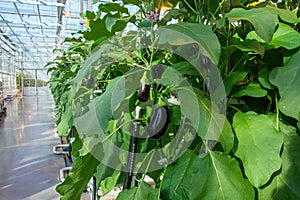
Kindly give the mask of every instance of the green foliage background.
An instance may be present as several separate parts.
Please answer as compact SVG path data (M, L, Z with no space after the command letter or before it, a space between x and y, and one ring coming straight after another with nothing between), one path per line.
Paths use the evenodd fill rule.
M159 142L149 139L141 140L139 150L151 157L153 150L163 146L167 149L182 120L188 118L190 125L183 137L185 142L189 142L189 134L195 132L196 136L186 152L177 161L154 172L139 173L136 177L143 178L146 174L155 180L156 185L155 189L145 182L119 193L118 199L260 199L300 199L300 122L300 60L299 1L261 2L245 0L200 1L186 0L170 0L166 1L152 0L123 0L122 2L100 3L97 13L88 11L85 15L89 22L90 29L79 33L80 37L66 39L73 44L55 60L49 63L51 76L51 89L59 109L56 119L59 135L64 136L70 133L69 129L73 129L75 140L72 153L76 158L71 172L63 183L56 187L62 199L79 199L81 193L92 176L96 177L98 186L105 194L123 181L124 173L120 169L126 165L127 154L121 153L115 155L113 149L105 142L109 140L121 149L128 150L130 125L133 120L133 107L142 104L136 98L135 88L128 87L130 80L143 80L148 73L147 81L151 86L152 102L164 102L172 96L172 90L177 92L182 104L190 105L181 110L178 106L167 106L171 111L169 128L166 134ZM198 71L181 57L177 56L176 52L185 53L189 61L200 56L207 58L216 66L220 75L220 81L215 80L209 94L204 86L204 77L206 66L203 62ZM169 67L158 81L149 77L149 73L156 64L163 64ZM211 111L215 106L209 103L212 97L220 101L226 102L227 109L223 115L216 115ZM220 138L213 138L217 143L213 148L205 144L205 133L217 131L221 132ZM168 6L168 10L153 24L146 20L146 15L151 12L160 13L162 6ZM187 80L194 90L195 96L190 95L189 91L180 90L176 80ZM108 160L115 156L120 166L113 169L98 161ZM146 127L150 108L144 105L145 111L141 119ZM173 51L156 49L154 45L173 45ZM142 32L124 31L129 24L137 27ZM135 5L138 11L134 14L128 11L127 5ZM158 30L152 38L146 37L154 28ZM226 99L220 94L222 82L224 86ZM124 44L128 49L114 48L116 44ZM151 164L151 159L146 159L139 166ZM168 159L175 155L178 149L169 152ZM136 48L138 44L149 47L143 50ZM206 154L202 152L200 145L206 145ZM224 119L224 125L219 128L220 118ZM124 104L132 105L124 112ZM98 157L91 153L96 149L99 153ZM163 90L156 87L157 83L163 85ZM175 33L182 33L188 37L181 37ZM192 45L190 37L197 43ZM208 73L208 77L217 77ZM213 118L214 125L209 126ZM94 90L101 91L94 95ZM158 40L152 39L158 35ZM174 71L180 72L178 76Z

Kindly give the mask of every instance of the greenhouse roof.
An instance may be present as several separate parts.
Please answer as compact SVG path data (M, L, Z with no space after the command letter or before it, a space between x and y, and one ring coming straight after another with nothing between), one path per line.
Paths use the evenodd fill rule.
M13 52L18 52L18 55L21 55L24 62L24 68L43 68L45 64L56 56L52 50L56 48L63 49L67 47L61 45L66 37L70 36L71 34L83 29L84 23L80 17L80 12L84 12L87 1L85 0L35 0L0 0L0 34L1 44L5 43Z

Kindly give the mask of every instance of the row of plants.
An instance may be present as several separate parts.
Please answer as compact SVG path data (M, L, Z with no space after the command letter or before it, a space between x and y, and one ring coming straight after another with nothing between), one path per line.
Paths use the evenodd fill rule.
M23 77L23 81L24 87L34 87L35 85L35 77L33 75L29 74L23 74L23 76L21 72L17 72L16 74L16 78L17 88L19 90L21 89L22 81L22 75ZM39 79L37 81L37 86L40 87L45 86L47 85L47 81Z
M87 31L77 31L79 36L66 39L72 45L52 62L47 65L51 74L50 87L59 111L56 117L57 128L59 136L75 137L72 147L72 155L76 158L71 171L63 183L56 188L61 195L61 199L80 199L81 194L92 176L96 177L97 188L101 188L102 193L106 194L123 183L125 174L132 127L132 123L138 121L140 129L135 164L136 178L141 182L120 193L116 199L283 199L300 199L300 157L300 131L300 66L299 1L264 2L247 0L216 1L172 0L125 0L116 2L100 2L96 12L87 11L85 15L88 27ZM167 109L168 116L166 129L158 138L147 135L154 122L150 120L156 107L163 107ZM149 97L143 101L137 94L145 84L149 89ZM155 188L144 181L146 174L154 180ZM137 120L135 113L136 106L141 109Z

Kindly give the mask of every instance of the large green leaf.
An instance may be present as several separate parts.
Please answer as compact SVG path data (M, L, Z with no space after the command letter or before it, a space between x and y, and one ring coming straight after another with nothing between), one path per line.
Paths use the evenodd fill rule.
M95 98L89 105L89 111L84 114L75 118L74 121L74 125L76 128L80 136L88 136L98 134L103 134L105 130L106 131L108 124L112 117L111 101L112 89L117 83L119 79L115 79L111 81L110 81L106 91L102 95Z
M126 4L130 4L137 5L138 6L140 2L139 0L123 0L123 3Z
M203 24L189 23L181 23L177 24L172 24L158 29L159 40L158 41L158 45L168 44L173 45L184 45L188 44L197 43L202 54L208 57L214 64L218 64L221 50L219 42L217 36L212 32L211 27Z
M60 121L58 125L57 126L58 135L61 136L63 136L67 134L68 130L72 125L73 121L73 116L72 109L71 105L73 105L69 102L66 102L65 107L64 105L65 109L64 111L61 115Z
M238 141L238 147L236 151L236 155L242 160L246 175L250 181L255 187L259 187L265 184L270 178L275 171L279 170L281 166L280 151L282 146L283 138L282 134L275 129L273 122L268 116L250 111L251 112L243 113L239 112L234 115L233 122L233 127L236 133Z
M97 16L96 15L94 12L87 10L85 16L86 14L86 18L89 19L93 19Z
M226 97L227 96L229 95L234 88L234 87L239 81L243 81L247 75L249 73L245 71L234 71L236 72L232 72L223 79L223 80L211 94L214 98L214 101L217 102L224 102Z
M99 19L93 20L95 21L90 21L90 31L88 31L84 32L84 35L85 39L90 40L96 40L102 37L109 37L115 34L110 32L106 29L106 27L105 20L101 19L97 18Z
M211 105L213 104L207 100L203 98L199 99L199 108L200 118L198 123L199 123L198 135L203 139L219 141L221 144L223 148L226 153L229 153L233 147L234 141L234 136L232 130L232 128L225 115L220 113L219 112L215 105Z
M127 23L130 19L130 17L124 18L119 18L112 16L106 16L105 21L106 27L109 32L117 32L122 30L126 27Z
M300 86L300 49L295 54L290 57L286 57L284 61L284 67L280 67L273 69L270 75L270 80L272 84L278 87L280 95L279 106L280 111L287 115L296 119L299 121L300 119Z
M233 8L226 16L230 22L236 22L242 20L246 20L250 22L254 27L255 31L259 37L260 37L267 42L270 42L272 38L275 28L278 23L278 15L275 13L263 8L259 8L246 10L241 8Z
M174 164L167 167L162 184L161 193L161 199L168 200L180 200L185 199L192 200L205 199L209 200L212 199L223 200L227 199L229 200L233 198L239 200L250 199L254 199L254 190L250 183L245 179L243 177L237 162L233 159L223 154L210 151L208 154L201 158L190 151L188 151Z
M293 49L298 47L299 45L300 47L300 34L295 30L291 27L285 24L281 23L280 22L278 28L274 34L272 40L267 44L270 46L274 48L285 47L283 48L289 49ZM262 41L253 31L247 35L247 39L254 39L260 42L264 43L263 39Z
M231 91L234 85L238 83L236 82L242 81L244 80L248 73L249 72L243 71L234 71L236 72L231 72L229 75L224 78L224 80L223 80L226 93L226 95L230 95L229 94Z
M174 86L181 83L184 80L182 76L178 71L174 70L174 68L169 67L167 68L166 68L160 79L156 81L159 84L167 86L167 85L172 86Z
M199 126L200 117L199 108L199 103L197 99L197 97L194 91L190 88L183 88L178 91L178 97L180 101L180 105L181 113L190 120L195 130L198 130Z
M155 189L150 185L142 181L138 187L132 187L132 188L128 190L124 190L118 195L117 200L155 200L159 200L159 190L157 189Z
M116 170L114 170L113 174L111 176L107 177L102 181L101 180L101 184L102 194L104 195L110 192L115 186L118 180L121 173L120 171Z
M266 72L262 72L261 75L260 73L258 79L260 83L263 87L271 90L274 89L274 86L271 84L269 79L270 71L264 71Z
M92 156L91 154L86 154L88 155L80 157L82 156L76 158L72 166L72 170L71 171L66 178L64 182L56 187L57 192L61 194L61 200L80 200L82 193L86 187L93 174L95 173L97 165L99 164L99 161Z
M57 126L57 131L59 136L63 136L67 134L68 129L70 128L69 123L70 114L73 114L68 112L63 112L61 118L61 119Z
M265 51L264 47L257 41L255 40L244 40L246 41L241 41L237 43L232 45L232 46L237 48L241 50L242 51L252 51L262 56L264 55Z
M283 9L277 8L273 6L268 6L265 8L263 8L269 10L274 13L278 14L281 19L286 22L291 23L296 23L298 22L298 18L295 12L291 11L287 9Z
M279 27L278 28L274 34L272 40L269 44L270 45L276 47L274 48L283 47L287 49L292 49L296 48L300 46L300 33L299 33L291 27L285 24L281 23L279 23Z
M190 63L186 61L182 61L184 62L179 62L172 65L171 67L177 71L181 74L183 75L187 75L198 76L199 74L199 73L194 66Z
M108 13L113 12L128 13L128 8L125 7L118 3L107 3L103 4L100 4L98 7L99 11Z
M271 183L266 186L261 190L259 190L259 195L260 199L271 199L275 200L290 199L296 200L296 199L300 200L300 186L299 182L300 178L300 161L299 157L300 153L300 138L296 131L295 127L288 126L280 122L280 128L284 135L284 145L282 154L281 158L282 162L282 168L280 173L273 179Z
M259 83L252 82L248 84L248 85L241 89L237 91L233 92L232 96L239 97L244 96L257 97L263 97L267 95L267 91L262 88Z

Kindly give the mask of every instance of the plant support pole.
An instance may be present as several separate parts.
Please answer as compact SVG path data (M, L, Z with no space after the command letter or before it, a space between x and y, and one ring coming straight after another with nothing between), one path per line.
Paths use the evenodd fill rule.
M128 189L131 187L131 183L134 175L134 169L136 153L137 152L138 138L140 127L140 122L138 121L134 121L133 123L131 136L130 138L130 142L128 156L126 172L123 186L123 190ZM141 108L142 107L137 106L135 110L135 119L138 119Z

